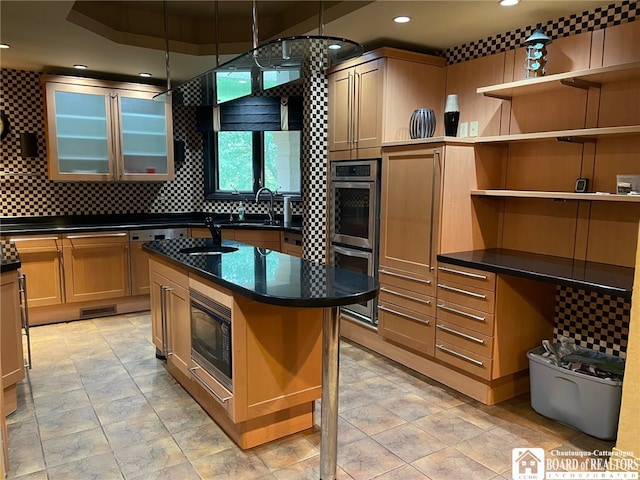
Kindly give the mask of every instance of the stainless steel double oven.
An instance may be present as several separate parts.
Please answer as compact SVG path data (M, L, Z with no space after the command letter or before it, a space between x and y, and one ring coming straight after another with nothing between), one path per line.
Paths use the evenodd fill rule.
M330 264L366 274L377 278L379 231L379 205L380 187L379 160L361 160L357 161L335 161L331 162L330 193ZM377 325L376 308L376 299L364 303L351 305L342 308L343 313L355 319L374 326Z

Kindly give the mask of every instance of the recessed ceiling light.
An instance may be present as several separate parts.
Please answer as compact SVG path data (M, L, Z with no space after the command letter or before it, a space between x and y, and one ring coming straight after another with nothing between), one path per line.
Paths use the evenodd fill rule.
M338 50L342 48L341 45L337 44L330 44L328 47L328 49L333 50Z
M398 16L394 17L393 21L397 23L407 23L411 21L411 17L407 16Z
M145 72L141 72L140 71L139 76L144 77L151 77L152 75L151 73Z
M513 6L519 3L519 0L500 0L499 2L501 6Z
M86 65L78 64L74 64L73 67L77 69L87 69L88 67Z
M0 49L6 49L10 48L10 45L8 44L3 43L1 44L0 45Z

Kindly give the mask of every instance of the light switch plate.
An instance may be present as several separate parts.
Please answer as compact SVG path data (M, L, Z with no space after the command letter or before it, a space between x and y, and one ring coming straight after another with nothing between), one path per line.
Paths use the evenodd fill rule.
M474 137L478 136L478 121L472 121L471 123L470 121L469 135L470 137Z
M468 122L463 122L459 124L459 136L462 137L468 137Z

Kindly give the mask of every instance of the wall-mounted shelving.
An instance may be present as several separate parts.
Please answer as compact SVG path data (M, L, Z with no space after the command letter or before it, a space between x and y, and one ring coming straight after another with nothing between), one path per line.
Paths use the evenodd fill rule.
M621 195L605 193L584 193L562 192L542 191L520 190L494 189L485 189L481 190L471 190L471 196L478 196L507 198L535 198L561 200L607 201L608 202L619 202L640 203L640 195Z
M636 135L640 133L640 125L631 125L629 126L623 126L591 128L551 131L505 135L478 137L475 139L475 143L483 144L492 143L526 142L555 139L559 141L575 142L576 143L594 142L601 137L606 137Z
M526 79L500 84L476 88L477 92L486 96L508 100L515 96L519 96L545 92L567 86L586 88L590 86L598 87L602 83L606 83L630 80L640 78L640 62L633 62L624 64L581 70L562 73L535 78Z

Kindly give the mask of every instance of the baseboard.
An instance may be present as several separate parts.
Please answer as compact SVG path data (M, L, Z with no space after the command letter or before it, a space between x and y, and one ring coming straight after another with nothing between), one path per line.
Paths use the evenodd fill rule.
M64 304L29 308L29 320L30 326L44 325L114 315L145 311L150 310L150 295L138 295L136 296L131 296L85 302L64 303Z

